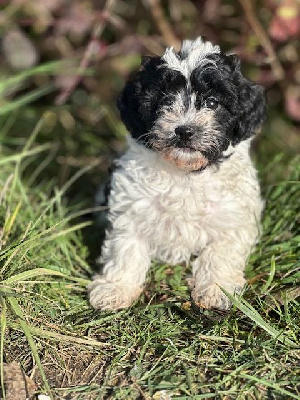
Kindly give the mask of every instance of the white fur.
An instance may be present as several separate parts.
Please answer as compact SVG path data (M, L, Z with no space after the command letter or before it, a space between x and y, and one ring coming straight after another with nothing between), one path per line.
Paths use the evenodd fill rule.
M192 292L193 299L205 307L229 308L229 302L219 286L232 293L240 290L245 282L243 272L247 258L259 232L259 221L263 205L255 171L249 156L250 139L225 151L232 156L217 165L213 165L200 172L188 172L181 170L158 154L129 139L129 150L118 162L118 168L113 176L111 193L109 201L109 218L112 228L108 234L103 247L101 261L104 265L103 274L96 276L90 287L90 301L93 307L103 309L116 309L129 306L138 296L142 290L146 275L152 260L158 260L172 265L183 262L189 263L192 255L197 256L193 263L194 288Z
M218 45L214 45L210 42L203 42L200 36L194 41L189 40L185 40L182 45L181 52L186 58L182 59L178 57L173 47L167 48L162 58L168 66L170 68L181 72L184 76L188 78L193 70L202 64L213 64L213 61L207 60L206 55L214 53L220 53L220 49Z

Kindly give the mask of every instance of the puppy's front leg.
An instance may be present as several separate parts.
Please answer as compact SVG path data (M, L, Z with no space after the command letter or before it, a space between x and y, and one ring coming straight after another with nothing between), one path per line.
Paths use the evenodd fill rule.
M96 275L89 287L89 297L91 305L96 309L109 310L114 310L129 307L132 303L141 293L146 276L147 271L151 263L147 244L133 233L131 236L129 232L122 232L116 229L111 232L103 244L102 255L100 260L104 266L102 275Z
M193 268L194 288L192 291L192 297L194 301L204 308L216 308L222 310L226 310L231 307L231 303L227 296L221 291L220 286L232 294L240 292L243 287L245 282L244 275L244 270L247 258L250 252L253 242L248 235L244 235L243 241L239 235L228 235L228 238L210 243L193 263Z

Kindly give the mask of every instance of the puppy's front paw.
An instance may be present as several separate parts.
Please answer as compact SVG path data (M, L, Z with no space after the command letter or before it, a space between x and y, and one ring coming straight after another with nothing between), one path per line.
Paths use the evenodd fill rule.
M108 281L103 277L100 276L95 278L93 282L88 286L89 296L89 300L92 307L96 309L107 310L115 310L129 307L133 302L140 294L142 290L140 287L134 288L131 286L125 285L119 282L114 282Z
M196 306L209 309L229 310L231 308L232 304L228 297L225 295L217 284L212 284L207 287L199 289L196 287L193 289L191 295L196 305ZM229 288L225 287L224 289L233 294L241 292L242 287L233 287Z

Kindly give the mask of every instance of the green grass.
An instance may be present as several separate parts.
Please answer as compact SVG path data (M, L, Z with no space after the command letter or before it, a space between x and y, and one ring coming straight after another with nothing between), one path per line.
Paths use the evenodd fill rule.
M153 265L143 295L131 309L114 312L96 312L91 309L86 299L86 286L93 272L91 266L91 253L97 253L99 232L90 219L84 190L73 198L76 188L82 187L88 167L72 175L72 179L59 186L54 174L50 179L45 170L51 170L51 157L39 171L36 166L44 162L55 144L55 139L46 140L42 132L48 116L38 122L29 139L17 144L6 144L11 132L6 130L4 144L0 149L0 255L1 337L0 348L1 362L18 361L39 386L39 392L51 394L53 399L168 399L209 399L300 399L300 359L299 344L300 308L298 300L300 292L299 211L300 165L297 156L287 164L277 157L266 170L275 169L284 179L264 186L264 195L267 200L263 223L263 237L248 262L247 275L249 281L242 298L233 298L234 306L229 314L214 313L209 311L198 314L193 311L185 278L191 271L182 265L171 269L166 265ZM1 382L4 377L1 366Z

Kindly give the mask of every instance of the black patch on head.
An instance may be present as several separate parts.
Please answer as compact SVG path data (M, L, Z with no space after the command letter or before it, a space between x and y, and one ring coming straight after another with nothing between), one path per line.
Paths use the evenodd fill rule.
M233 110L236 106L238 101L238 95L235 81L232 76L233 73L231 63L227 63L227 57L221 53L213 54L207 56L207 62L194 70L191 75L191 82L192 88L197 92L197 102L196 106L200 108L206 99L210 97L213 97L217 99L219 103L228 108Z
M220 105L215 111L215 117L220 129L234 145L252 136L260 127L265 119L266 103L263 88L243 77L240 68L240 61L236 55L227 56L222 53L215 53L207 56L207 63L203 64L194 70L191 75L191 81L192 89L197 93L196 106L199 109L205 105L205 100L211 97L215 98Z
M120 96L117 104L120 112L121 118L133 138L145 144L150 146L148 134L156 120L162 107L173 102L175 94L185 87L187 83L186 79L179 71L175 71L170 69L164 65L164 61L158 57L145 57L142 61L141 69L132 80L128 82Z

